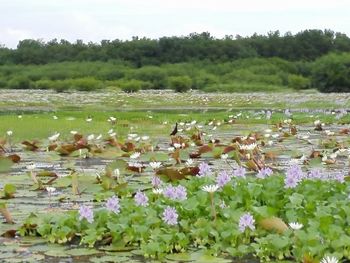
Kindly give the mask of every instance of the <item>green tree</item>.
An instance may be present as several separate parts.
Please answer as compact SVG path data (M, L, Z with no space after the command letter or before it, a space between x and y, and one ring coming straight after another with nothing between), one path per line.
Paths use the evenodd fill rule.
M350 53L346 53L334 54L334 53L322 57L316 60L312 72L312 80L313 86L322 92L350 92Z

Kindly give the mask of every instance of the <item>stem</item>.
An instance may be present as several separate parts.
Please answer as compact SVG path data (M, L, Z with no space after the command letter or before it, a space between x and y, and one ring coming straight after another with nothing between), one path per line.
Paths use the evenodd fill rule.
M36 177L36 175L32 170L30 173L32 179L35 184L39 185L39 183Z
M9 149L10 152L12 152L12 148L11 137L8 137Z
M4 217L7 223L11 224L15 223L14 222L10 213L6 207L2 207L1 209L0 207L0 215L1 213Z
M214 202L214 193L212 192L210 194L211 204L212 216L215 223L216 220L216 212Z

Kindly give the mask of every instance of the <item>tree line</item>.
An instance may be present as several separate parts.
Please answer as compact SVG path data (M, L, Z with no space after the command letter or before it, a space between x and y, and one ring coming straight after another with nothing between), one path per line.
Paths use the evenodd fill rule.
M249 37L230 36L220 39L215 38L207 32L179 37L165 37L158 39L139 38L135 37L131 41L112 40L104 40L99 43L85 43L79 40L74 43L55 39L48 42L29 39L20 41L16 49L0 47L0 88L24 89L22 88L53 89L58 91L77 90L94 90L108 87L121 89L127 92L134 92L141 89L164 89L169 88L182 92L192 89L216 92L265 91L281 91L289 89L302 89L315 88L323 92L350 92L350 39L346 35L328 30L305 30L294 35L287 33L282 35L277 31L262 35L255 34Z
M350 52L350 38L344 34L330 30L305 30L293 35L289 32L281 35L279 31L270 32L266 35L255 34L249 37L229 36L219 39L212 36L207 32L190 34L186 36L163 37L158 39L141 38L135 37L131 40L125 41L117 40L104 40L99 43L84 43L81 39L73 43L66 40L59 40L55 39L45 42L41 40L27 39L19 42L16 49L10 49L3 46L0 49L0 64L43 64L68 61L98 61L121 60L129 62L138 67L146 65L160 65L166 63L178 63L199 60L206 60L214 62L225 62L245 58L260 57L264 58L277 57L291 61L297 61L301 60L310 61L330 52Z

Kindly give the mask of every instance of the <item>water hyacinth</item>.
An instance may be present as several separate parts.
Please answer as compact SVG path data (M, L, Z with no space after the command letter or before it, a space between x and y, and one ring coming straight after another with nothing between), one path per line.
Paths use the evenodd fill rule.
M162 218L165 223L169 225L176 225L178 222L178 215L176 209L172 207L168 206L164 209L163 213L163 217Z
M187 198L187 191L185 187L181 185L175 187L173 186L167 186L163 191L163 195L168 198L172 200L186 200Z
M161 184L162 183L161 179L157 176L153 176L152 179L151 183L153 187L158 188Z
M245 168L240 166L241 167L239 167L233 171L233 175L236 177L242 177L244 178L246 174L246 170Z
M217 184L220 188L224 186L228 183L230 182L231 178L226 171L221 171L220 173L219 171L218 177L217 175L216 182Z
M250 213L246 213L240 217L239 222L239 228L240 232L244 232L248 227L251 230L255 230L255 220L251 214Z
M199 177L208 176L211 174L211 169L209 165L207 163L203 162L199 164L199 170L198 175Z
M304 177L304 174L300 166L296 164L294 164L288 168L286 173L286 177L284 181L285 185L285 188L295 188L300 182Z
M291 176L287 176L284 181L285 185L285 188L294 188L299 184L300 180L296 177Z
M295 177L299 179L300 180L302 180L304 178L304 174L300 166L296 164L294 164L290 166L287 170L286 175L289 176Z
M340 183L344 183L345 181L345 176L343 172L337 172L333 177L334 180L339 182Z
M120 213L120 207L119 198L115 196L113 196L107 200L105 205L108 211L114 212L116 214Z
M256 176L258 178L264 179L265 178L273 174L273 172L271 168L267 167L266 167L262 169L261 169Z
M93 211L90 207L83 205L81 207L80 205L79 212L79 219L80 221L84 219L86 219L89 223L93 223L94 219Z
M136 194L135 195L134 199L137 206L141 206L146 207L148 206L148 200L149 200L145 193L144 193L139 190L138 190Z
M320 179L322 178L322 174L320 170L318 169L313 169L307 174L307 178L310 179Z

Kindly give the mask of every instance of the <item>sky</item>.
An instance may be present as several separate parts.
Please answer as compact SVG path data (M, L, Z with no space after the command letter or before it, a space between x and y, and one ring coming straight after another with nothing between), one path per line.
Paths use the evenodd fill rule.
M330 29L350 35L350 0L211 0L0 0L0 44L12 48L16 47L19 40L28 39L40 39L47 41L55 38L68 40L73 42L80 38L85 42L98 42L104 39L130 39L134 36L154 38L165 36L179 36L191 33L208 31L214 36L220 38L226 35L234 35L248 36L255 33L266 34L270 31L280 30L282 34L289 31L293 34L306 29Z

